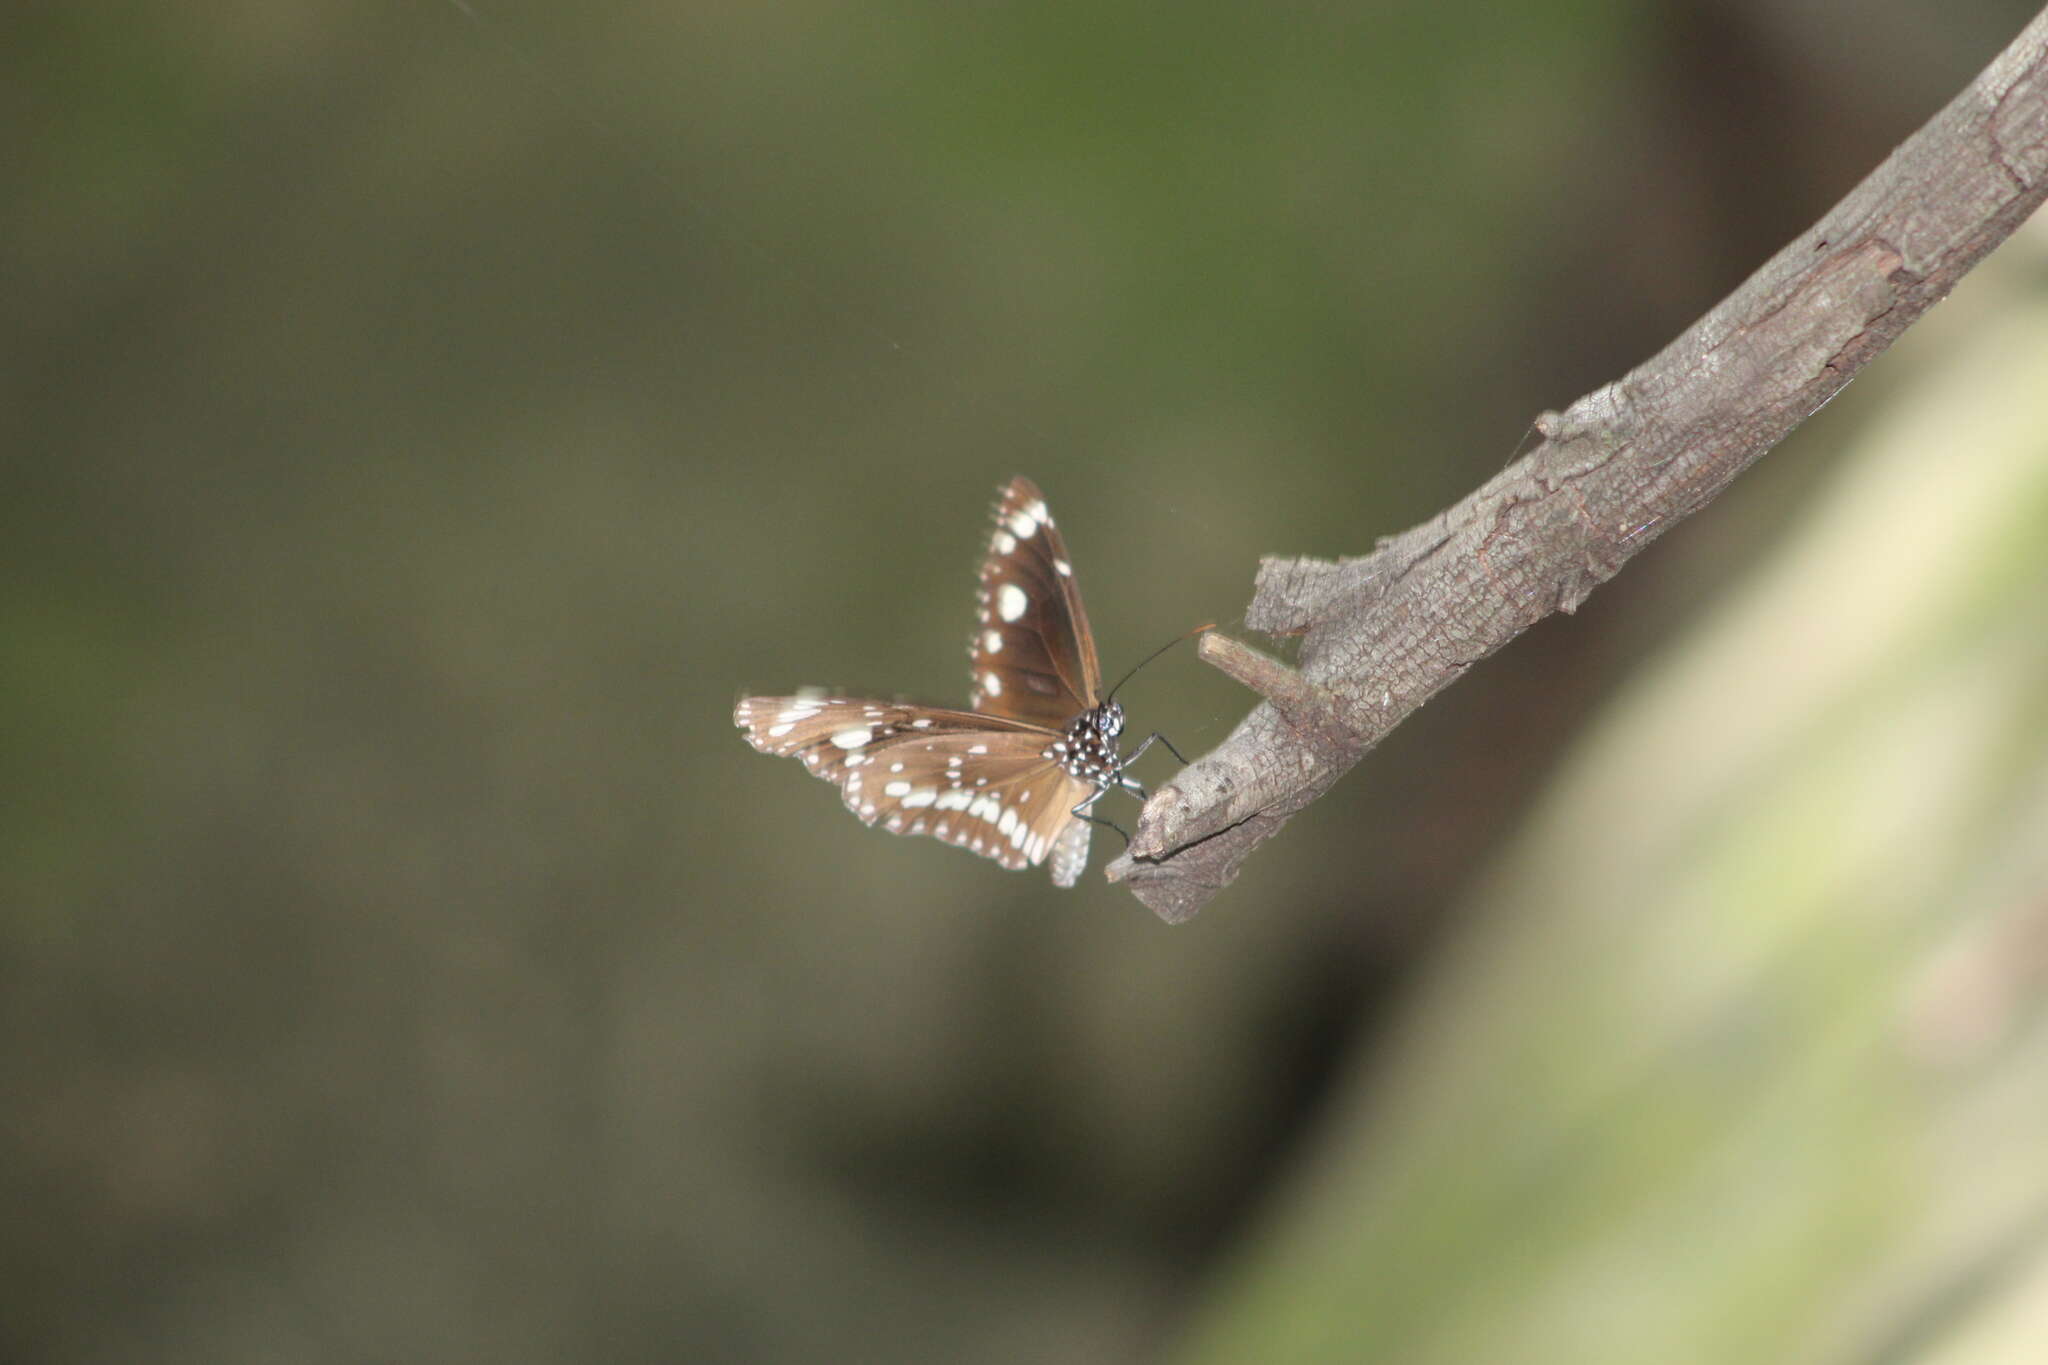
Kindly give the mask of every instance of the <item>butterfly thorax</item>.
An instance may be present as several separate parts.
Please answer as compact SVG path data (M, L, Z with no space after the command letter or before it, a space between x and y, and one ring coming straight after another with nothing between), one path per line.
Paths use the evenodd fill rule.
M1124 718L1120 703L1111 700L1081 713L1069 723L1062 737L1049 745L1044 752L1045 757L1054 761L1070 776L1099 788L1114 784L1121 772L1122 761L1118 754L1117 739L1123 728Z

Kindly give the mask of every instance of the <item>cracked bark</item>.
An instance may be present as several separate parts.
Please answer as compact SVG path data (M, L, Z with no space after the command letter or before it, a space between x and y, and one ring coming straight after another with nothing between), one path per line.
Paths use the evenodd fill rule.
M1537 421L1538 445L1459 503L1355 559L1269 558L1261 563L1246 624L1266 634L1303 636L1298 672L1222 636L1203 636L1198 654L1267 697L1229 737L1157 792L1142 811L1130 849L1106 870L1169 923L1187 920L1236 876L1245 856L1332 785L1401 720L1475 664L1554 611L1571 611L1668 526L1706 505L1736 476L1831 398L2048 197L2048 11L2043 11L1971 84L1828 213L1656 356L1618 380Z

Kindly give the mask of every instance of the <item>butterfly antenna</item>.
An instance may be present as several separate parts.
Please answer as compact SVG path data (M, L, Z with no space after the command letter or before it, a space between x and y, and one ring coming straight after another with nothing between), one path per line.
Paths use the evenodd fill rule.
M1105 697L1105 702L1114 698L1118 690L1142 669L1179 643L1205 632L1216 628L1216 623L1207 623L1178 636L1156 649L1121 678Z

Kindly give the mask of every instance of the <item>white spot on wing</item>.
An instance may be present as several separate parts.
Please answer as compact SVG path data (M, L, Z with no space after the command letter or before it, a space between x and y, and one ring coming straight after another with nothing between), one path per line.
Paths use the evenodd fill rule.
M885 795L892 798L902 798L908 796L912 790L912 784L907 781L899 780L887 783L883 789Z
M993 629L985 631L982 640L984 652L991 654L996 654L1002 650L1004 641L1000 632Z
M1002 687L999 676L992 671L984 674L982 681L983 688L988 696L995 697L1001 695Z
M1003 584L997 595L997 610L1005 622L1014 622L1023 615L1029 604L1028 595L1020 588L1014 584Z
M993 547L1000 554L1007 555L1013 553L1017 546L1017 539L1006 531L998 530L994 536Z
M907 808L920 808L933 805L938 795L935 788L924 788L912 792L902 799L902 805Z
M1063 559L1056 559L1053 562L1056 571L1063 576L1071 576L1072 572L1071 565Z
M1039 520L1030 509L1020 509L1007 520L1007 527L1020 539L1027 539L1036 534L1039 526ZM1036 505L1042 509L1043 503Z
M785 722L770 727L767 731L768 736L772 738L780 738L789 733L794 727L794 722Z
M867 744L873 738L871 729L863 726L844 729L834 733L831 737L832 744L844 750L855 750Z

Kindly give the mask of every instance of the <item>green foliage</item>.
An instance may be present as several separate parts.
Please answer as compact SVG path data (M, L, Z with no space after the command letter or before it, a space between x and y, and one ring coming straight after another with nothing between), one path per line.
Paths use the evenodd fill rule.
M1979 301L2035 280L2032 302L2000 317L1979 307L1900 347L1928 369L1879 412L1789 543L1611 707L1478 892L1461 939L1402 1025L1394 1060L1358 1074L1306 1173L1221 1287L1181 1360L1192 1362L1688 1362L1922 1359L1960 1337L2025 1358L2024 1313L1993 1343L1984 1338L2028 1290L2013 1276L2040 1253L2048 1190L2048 1088L2048 707L2048 412L2037 377L2048 370L2041 238L2035 233L1971 284Z

